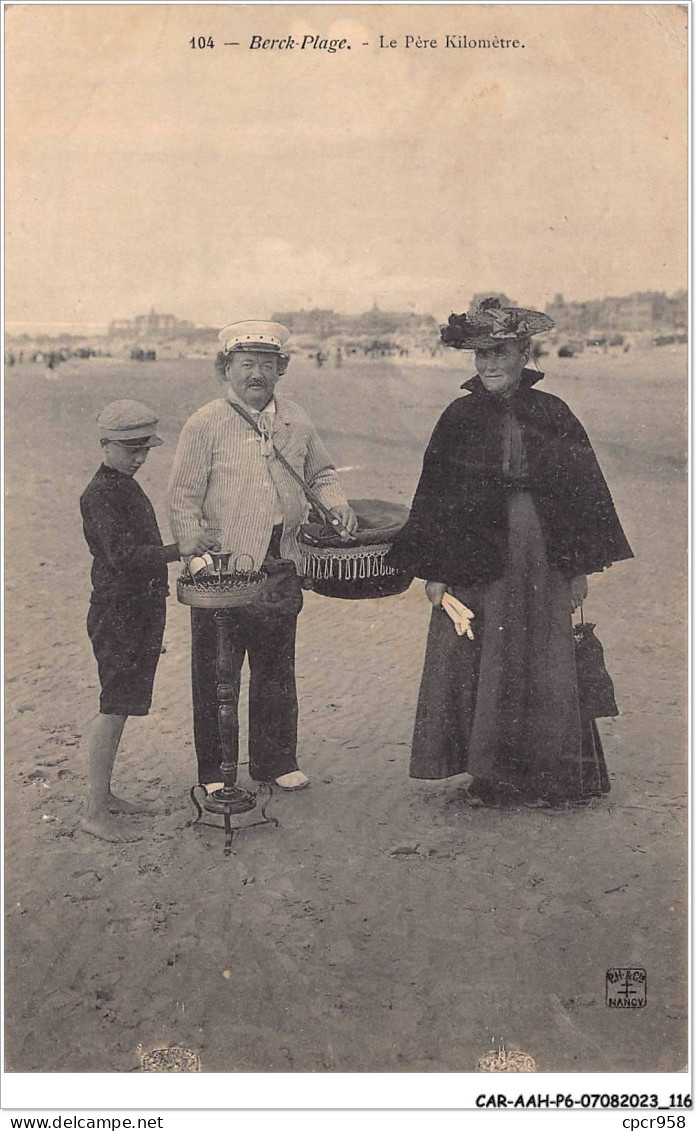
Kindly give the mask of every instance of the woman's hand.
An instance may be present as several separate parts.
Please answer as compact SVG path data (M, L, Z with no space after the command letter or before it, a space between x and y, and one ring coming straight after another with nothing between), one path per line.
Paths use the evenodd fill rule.
M446 583L431 581L427 581L425 585L425 591L429 600L434 607L440 607L442 603L442 599L446 591L447 587Z
M588 593L588 584L586 575L578 575L571 579L569 584L571 601L571 612L575 612L587 597Z

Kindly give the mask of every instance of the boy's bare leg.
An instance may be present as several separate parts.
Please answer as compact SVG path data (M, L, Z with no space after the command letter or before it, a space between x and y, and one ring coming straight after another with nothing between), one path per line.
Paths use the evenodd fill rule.
M134 813L146 811L146 807L142 807L126 802L112 794L110 786L114 762L127 716L100 714L97 719L90 743L89 756L89 785L87 809L80 826L82 830L107 841L126 842L139 839L137 835L127 832L111 815L112 811Z

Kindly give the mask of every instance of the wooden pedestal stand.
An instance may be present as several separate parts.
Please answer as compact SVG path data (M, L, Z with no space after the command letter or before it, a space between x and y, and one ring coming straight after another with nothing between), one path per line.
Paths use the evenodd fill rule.
M266 816L266 809L273 795L270 783L261 783L256 791L250 792L236 785L237 773L236 742L236 708L229 640L231 607L226 604L221 607L214 607L214 618L216 629L216 667L219 727L222 756L220 772L224 787L208 795L203 786L195 785L190 789L190 799L198 814L189 825L205 824L215 828L223 828L225 833L224 856L231 855L234 834L242 829L264 824L279 825L278 819ZM260 820L233 826L230 818L250 812L256 808L261 800ZM204 812L223 816L223 826L202 820ZM205 602L201 601L201 607L211 608L210 596L206 594ZM183 603L198 604L188 593ZM204 794L202 807L196 795L199 790Z

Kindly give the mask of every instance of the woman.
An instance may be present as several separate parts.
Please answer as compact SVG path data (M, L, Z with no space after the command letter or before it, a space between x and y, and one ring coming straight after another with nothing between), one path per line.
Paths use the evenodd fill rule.
M596 723L580 714L571 615L587 594L586 575L633 556L614 509L612 499L584 429L563 401L533 387L544 375L527 368L533 335L550 328L554 322L542 312L501 306L498 299L486 299L472 316L452 315L441 331L442 342L449 347L474 351L477 375L462 386L470 395L455 400L442 414L428 446L410 517L397 539L392 560L426 580L426 593L433 607L413 740L410 775L417 778L444 778L466 772L472 776L469 795L485 803L560 804L608 793L609 783ZM459 636L441 603L448 592L474 613L470 632Z

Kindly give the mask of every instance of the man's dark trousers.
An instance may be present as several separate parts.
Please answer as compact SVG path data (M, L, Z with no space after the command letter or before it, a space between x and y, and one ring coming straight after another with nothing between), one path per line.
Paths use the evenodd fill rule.
M241 671L244 658L248 654L250 673L249 696L249 774L256 781L268 781L297 769L296 755L298 710L295 677L295 647L297 615L272 613L245 606L226 610L234 693L233 702L235 710L234 757L238 757L238 720L237 716ZM203 784L220 781L221 746L219 733L216 664L217 641L213 610L191 608L192 645L192 675L194 738L198 762L199 781Z

